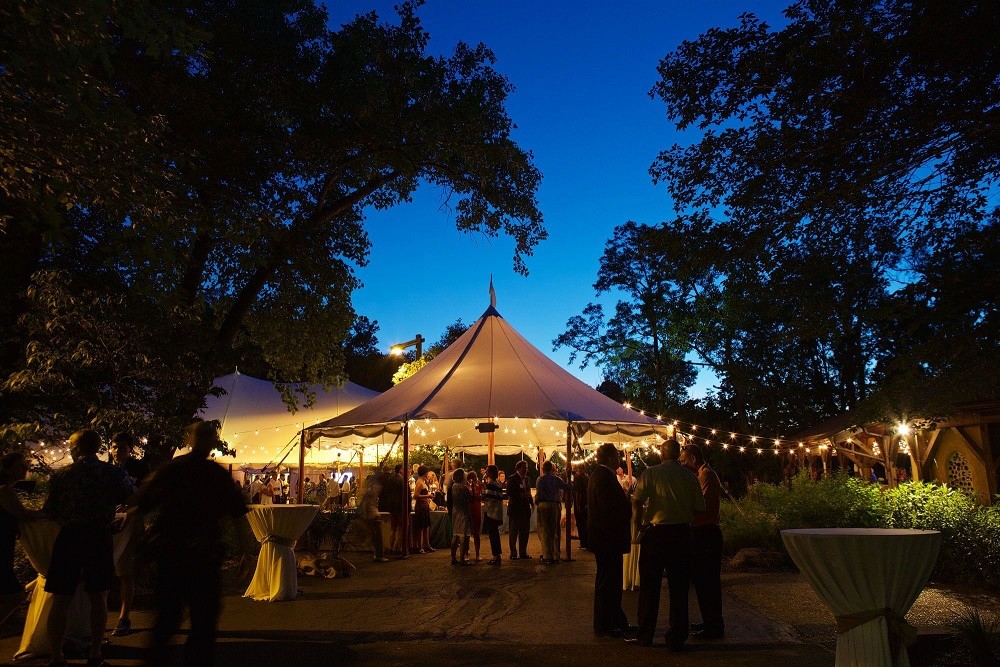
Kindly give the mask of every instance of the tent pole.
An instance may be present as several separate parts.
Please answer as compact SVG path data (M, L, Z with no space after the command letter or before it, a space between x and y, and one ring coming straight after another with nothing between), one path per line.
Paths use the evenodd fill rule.
M403 508L402 541L402 554L405 558L409 553L410 537L410 491L408 482L409 470L409 446L408 419L403 424L403 465L404 479Z
M633 479L633 475L632 454L626 446L625 451L626 455L627 471L627 478L630 486L634 485Z
M364 467L363 448L359 452L359 479L360 487L358 488L363 488L364 483L365 479L364 471Z
M495 435L493 431L491 431L487 434L488 436L488 465L495 465ZM490 417L490 423L493 423L493 419Z
M573 514L572 509L572 504L573 492L567 494L566 507L566 533L565 537L566 549L565 561L572 561L572 554L571 543ZM566 481L568 486L572 489L573 479L572 425L572 422L567 422L567 452Z
M304 502L304 482L305 452L306 447L305 438L305 430L303 429L300 433L300 450L299 457L298 478L296 486L296 494L297 502L300 503Z

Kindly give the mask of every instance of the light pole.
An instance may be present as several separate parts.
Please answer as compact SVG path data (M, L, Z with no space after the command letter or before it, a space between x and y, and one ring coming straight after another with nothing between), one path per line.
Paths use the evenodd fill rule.
M406 348L415 347L416 358L419 359L422 357L422 346L425 340L420 334L417 334L414 339L403 343L392 345L390 349L390 354L397 356L402 356Z

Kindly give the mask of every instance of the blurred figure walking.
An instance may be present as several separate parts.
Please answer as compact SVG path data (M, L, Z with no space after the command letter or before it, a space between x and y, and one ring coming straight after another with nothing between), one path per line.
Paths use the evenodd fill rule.
M227 517L235 519L244 516L248 509L241 493L233 484L227 471L209 458L209 454L220 442L216 427L211 422L199 422L188 428L187 444L192 451L173 459L154 472L140 489L130 513L130 520L140 520L137 515L159 510L147 534L146 549L154 558L156 566L156 598L159 610L149 651L148 665L165 665L168 643L181 623L183 604L188 604L191 629L185 646L184 665L213 665L218 618L221 608L221 566L224 553L221 521Z

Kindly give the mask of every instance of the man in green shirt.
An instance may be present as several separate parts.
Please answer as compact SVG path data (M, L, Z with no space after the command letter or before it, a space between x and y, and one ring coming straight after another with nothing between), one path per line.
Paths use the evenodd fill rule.
M663 573L667 576L670 601L670 627L666 636L667 648L673 651L681 651L689 633L688 598L691 580L692 541L690 525L696 511L705 511L705 502L697 477L679 463L680 445L674 438L662 444L661 454L662 464L645 469L633 493L633 520L637 532L641 524L650 524L642 539L639 566L640 590L638 605L638 634L634 641L642 645L652 645L656 627Z

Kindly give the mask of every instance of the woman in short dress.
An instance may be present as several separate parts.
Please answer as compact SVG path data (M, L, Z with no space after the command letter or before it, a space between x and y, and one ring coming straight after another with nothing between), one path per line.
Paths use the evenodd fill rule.
M452 498L452 525L453 535L451 547L452 565L469 565L473 563L467 559L469 549L469 538L471 531L471 524L470 507L472 499L471 493L466 483L466 474L462 468L456 468L453 474ZM459 554L460 548L460 558L455 557Z
M470 514L471 520L470 527L476 562L481 561L480 553L482 526L482 497L483 487L476 472L471 470L467 475L468 479L468 486L471 494L470 509Z
M413 528L416 533L416 539L417 553L427 553L435 550L431 548L429 535L431 522L430 517L430 507L431 495L427 479L429 470L426 466L420 465L417 471L417 479L414 492L415 502Z

